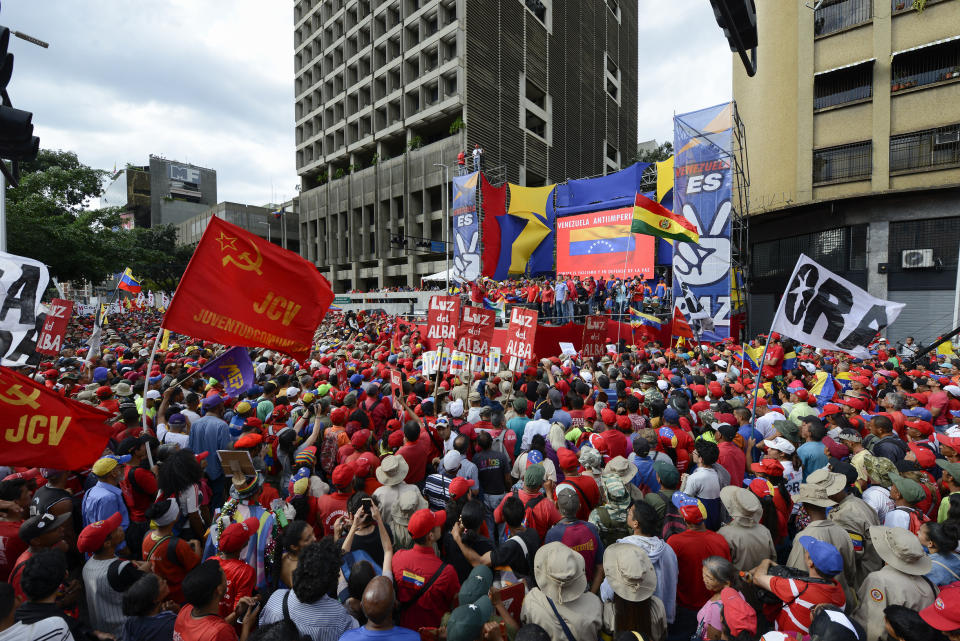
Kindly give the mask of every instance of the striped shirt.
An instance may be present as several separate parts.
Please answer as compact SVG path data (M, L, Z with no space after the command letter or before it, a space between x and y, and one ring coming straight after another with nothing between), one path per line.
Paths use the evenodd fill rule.
M449 487L450 483L456 476L451 476L441 472L427 475L425 482L424 489L424 494L431 510L438 511L444 509L447 501L450 497L449 492Z
M292 590L278 590L273 593L265 605L259 621L261 626L284 620L283 603L284 596L289 593L287 606L290 618L295 624L300 633L308 636L314 641L337 641L344 632L358 627L358 623L338 601L326 596L313 603L305 604L301 603Z
M83 567L82 574L91 626L95 630L119 636L125 617L122 611L122 602L123 594L112 588L108 580L108 571L110 566L117 558L103 559L89 558Z
M22 622L16 622L10 627L0 632L0 641L73 641L74 639L65 620L59 617L49 617L32 623L26 624Z

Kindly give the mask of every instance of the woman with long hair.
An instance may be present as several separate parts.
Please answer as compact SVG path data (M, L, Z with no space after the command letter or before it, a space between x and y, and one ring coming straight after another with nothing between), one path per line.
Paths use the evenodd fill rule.
M299 552L307 546L316 541L314 531L305 520L292 520L283 531L279 543L281 547L279 561L271 569L271 588L276 589L289 588L292 584L293 573L296 568Z
M919 541L928 549L928 557L932 563L932 570L925 575L933 584L939 586L949 584L960 580L960 556L955 551L960 540L960 529L955 521L947 521L942 523L928 522L922 524L918 532Z
M605 576L613 591L613 599L603 604L603 631L610 635L626 632L638 633L646 641L664 641L667 633L666 612L662 601L654 595L657 585L657 574L645 551L639 546L626 543L615 543L605 550L603 563Z
M204 501L201 485L204 470L191 449L181 449L172 452L158 470L157 480L162 498L175 498L180 508L181 517L187 520L186 526L182 528L180 533L183 538L202 540L211 519L208 505Z

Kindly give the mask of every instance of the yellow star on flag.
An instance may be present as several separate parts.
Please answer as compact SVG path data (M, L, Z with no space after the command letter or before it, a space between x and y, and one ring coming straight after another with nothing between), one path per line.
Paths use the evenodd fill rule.
M236 239L235 237L231 237L227 235L221 231L218 238L216 239L219 244L220 242L221 251L225 251L228 247L231 249L236 250L235 243Z

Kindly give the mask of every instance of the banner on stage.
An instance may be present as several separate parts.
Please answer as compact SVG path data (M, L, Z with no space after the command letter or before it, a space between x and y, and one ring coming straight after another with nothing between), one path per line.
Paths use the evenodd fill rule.
M702 333L702 341L715 342L729 337L731 301L730 273L731 269L732 153L733 103L726 103L709 108L675 116L674 121L674 212L682 215L698 229L700 243L676 242L674 246L673 267L675 275L688 286L693 297L710 312L715 328ZM674 288L675 305L688 316L697 310L688 309L677 281Z
M538 311L517 307L512 307L506 346L504 353L520 359L529 360L534 356L534 342L537 329Z
M40 308L41 298L49 283L49 275L47 267L37 260L0 252L0 364L8 367L37 364L40 358L36 353L36 341L44 323L45 317Z
M491 349L490 345L493 340L496 319L496 315L494 311L466 305L463 310L463 317L459 327L456 343L457 350L470 354L486 356Z
M478 184L479 172L475 172L468 175L453 177L453 188L452 213L454 242L453 253L453 263L450 280L462 283L475 281L480 276L481 266L479 219L477 208L476 192Z
M607 324L607 318L602 315L586 316L584 327L581 351L580 353L583 358L598 358L602 356L606 353L605 348Z
M56 298L51 301L38 339L36 352L54 357L62 350L63 340L73 309L73 301Z
M427 338L439 341L446 341L453 342L457 336L457 329L460 322L460 298L456 296L434 296L430 299L428 311Z
M634 210L630 207L562 217L556 220L557 250L557 273L585 277L590 276L607 278L612 274L616 277L627 278L639 275L647 280L654 277L654 254L655 240L652 236L630 233Z
M879 299L801 254L775 316L772 330L806 344L819 348L847 352L858 358L870 358L869 345L880 332L897 319L906 304Z

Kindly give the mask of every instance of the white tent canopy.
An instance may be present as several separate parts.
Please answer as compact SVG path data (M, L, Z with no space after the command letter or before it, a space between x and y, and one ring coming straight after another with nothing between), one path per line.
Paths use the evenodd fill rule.
M445 270L432 275L426 276L421 279L422 281L433 282L446 281L448 272L449 271L451 281L455 280L454 276L454 272L452 268L449 270Z

